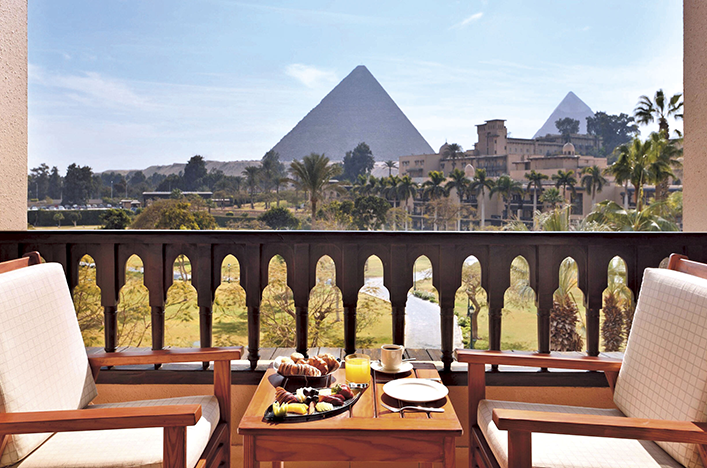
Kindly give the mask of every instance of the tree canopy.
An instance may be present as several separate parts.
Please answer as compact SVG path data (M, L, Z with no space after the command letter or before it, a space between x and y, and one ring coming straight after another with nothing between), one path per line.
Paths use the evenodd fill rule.
M579 120L573 119L569 117L558 119L555 123L556 127L561 135L562 135L565 142L571 142L571 135L579 133L580 124Z
M370 173L374 165L375 161L371 149L365 142L361 142L352 151L348 151L345 156L343 162L343 171L342 178L351 182L355 182L360 174L361 175Z
M602 139L602 143L597 155L605 157L612 154L615 148L630 141L634 136L638 134L638 127L633 117L623 113L616 115L608 114L604 112L596 112L594 117L587 117L587 129L588 133Z

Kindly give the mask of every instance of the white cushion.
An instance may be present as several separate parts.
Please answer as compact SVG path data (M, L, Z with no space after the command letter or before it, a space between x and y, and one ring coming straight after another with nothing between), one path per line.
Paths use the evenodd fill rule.
M0 274L0 412L20 412L79 409L85 407L96 395L96 388L91 374L83 341L63 269L58 263L31 266ZM10 465L21 459L47 439L51 434L12 435L0 459L0 466Z
M654 442L620 439L537 433L531 435L532 445L532 466L540 468L678 468L682 466L674 460ZM492 419L493 408L502 408L535 411L614 416L623 416L620 410L577 407L487 400L481 400L477 414L478 424L484 435L499 464L503 468L508 467L508 432L499 430Z
M16 468L37 468L58 467L79 468L140 467L161 468L163 455L163 428L145 428L143 429L129 429L56 433L34 452L16 466ZM117 407L156 406L188 404L200 404L202 408L202 416L195 426L187 426L187 467L194 467L204 450L220 419L220 413L217 398L208 395L132 402L92 405L87 409Z
M662 269L646 269L631 331L614 394L614 401L619 409L629 417L707 422L707 280L683 273ZM659 442L660 446L680 463L690 468L702 467L696 445Z

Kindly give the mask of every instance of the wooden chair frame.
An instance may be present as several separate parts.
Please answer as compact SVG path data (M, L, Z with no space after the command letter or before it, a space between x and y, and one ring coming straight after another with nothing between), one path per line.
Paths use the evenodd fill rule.
M186 468L186 426L196 425L201 416L200 404L151 407L131 407L14 413L0 413L0 455L3 452L10 435L34 433L158 427L164 428L163 468ZM183 348L163 350L135 350L95 354L88 357L94 380L102 367L111 366L214 361L214 394L219 402L220 420L197 464L197 468L230 467L231 429L231 360L241 359L242 347L228 348ZM19 259L0 263L0 273L40 263L38 252L32 252Z
M707 467L707 423L683 421L674 421L591 415L541 412L507 409L493 409L493 420L499 429L508 431L508 468L532 468L531 434L535 432L673 442L697 444L703 464ZM479 402L485 398L485 368L486 364L586 370L604 372L612 392L621 366L621 360L601 357L590 357L552 356L547 354L491 351L457 350L458 361L468 363L468 397L470 433L469 448L469 466L475 468L500 468L478 424L477 415ZM672 253L668 268L707 279L707 265L689 260L684 256Z

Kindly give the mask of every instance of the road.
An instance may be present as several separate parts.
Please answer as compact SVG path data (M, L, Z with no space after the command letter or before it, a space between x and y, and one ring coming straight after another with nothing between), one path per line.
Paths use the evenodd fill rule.
M440 308L438 304L429 302L408 294L406 308L405 344L410 348L441 348ZM366 283L362 291L380 298L389 302L389 293L383 286L383 280L380 276L376 278L367 278ZM454 317L454 348L463 348L461 329L456 322L458 318Z

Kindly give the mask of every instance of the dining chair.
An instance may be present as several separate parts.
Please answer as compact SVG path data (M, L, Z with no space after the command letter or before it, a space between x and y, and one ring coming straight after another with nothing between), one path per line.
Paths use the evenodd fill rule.
M39 253L34 252L25 257L0 264L0 467L40 468L53 467L156 467L181 468L230 466L230 361L241 357L241 348L216 348L131 351L87 355L63 268L59 263L40 263ZM102 404L90 404L97 394L95 380L101 367L134 364L159 364L177 362L207 362L214 361L214 395L209 395Z
M707 465L707 304L707 265L689 260L684 256L672 254L667 269L649 268L645 270L631 330L622 360L599 357L582 357L513 352L458 350L458 360L467 363L469 372L470 466L479 468L580 467L584 468L679 467L697 468ZM590 370L603 372L613 392L614 409L604 409L486 400L485 395L485 364Z

